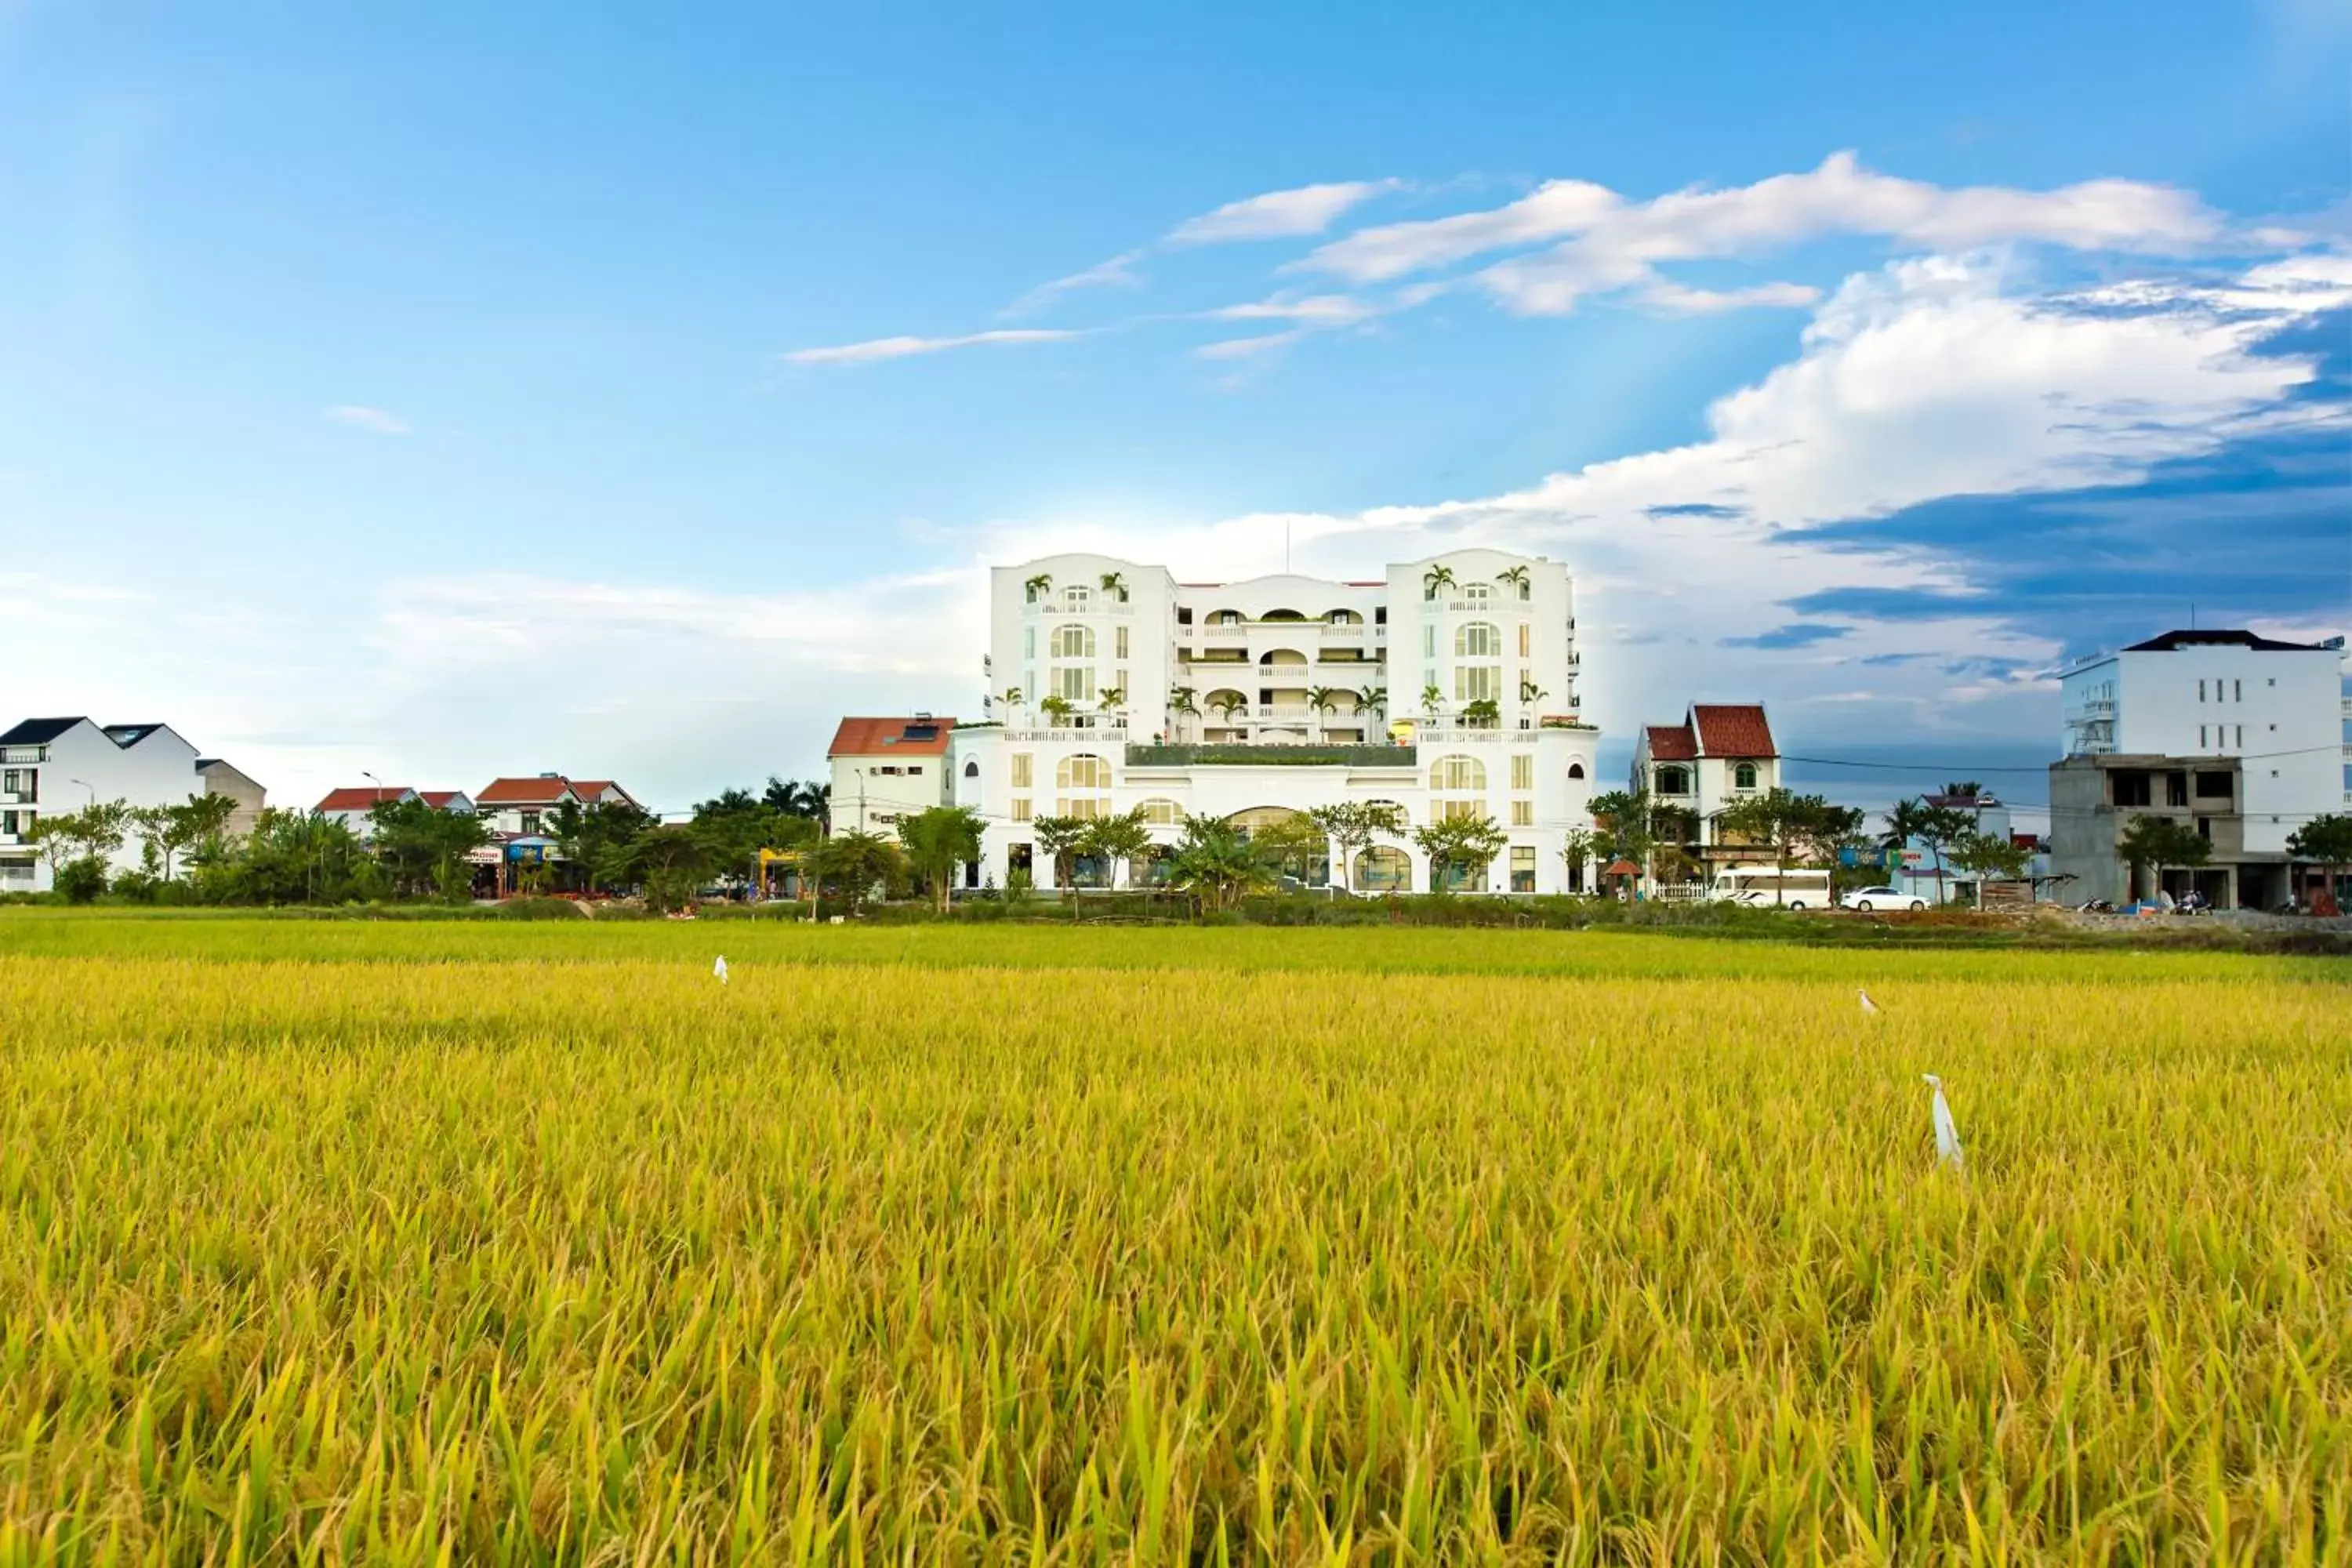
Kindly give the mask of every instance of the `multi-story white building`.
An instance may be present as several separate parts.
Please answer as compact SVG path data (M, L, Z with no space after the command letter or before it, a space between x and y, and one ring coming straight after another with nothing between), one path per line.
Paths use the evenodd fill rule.
M134 807L173 805L207 792L236 795L242 809L258 810L262 798L259 787L218 759L199 758L196 749L163 723L102 726L79 716L26 720L0 735L0 891L47 890L52 868L33 845L32 826L41 816L79 811L89 805L120 800ZM111 858L111 873L139 869L143 848L133 836Z
M1638 739L1629 781L1633 791L1647 792L1655 806L1680 811L1690 828L1681 846L1695 873L1704 879L1714 864L1769 858L1744 841L1725 834L1718 819L1726 809L1780 786L1780 757L1764 707L1760 704L1690 704L1681 724L1644 726Z
M2135 893L2115 852L2116 842L2136 815L2170 816L2193 827L2213 846L2207 869L2168 873L2167 889L2177 894L2193 886L2220 907L2273 905L2289 897L2285 841L2304 822L2352 806L2352 708L2344 696L2344 638L2311 645L2265 638L2242 629L2181 629L2078 663L2061 677L2064 759L2050 768L2053 870L2078 878L2069 896L2126 898Z
M830 831L877 832L896 837L902 817L949 803L952 796L948 757L956 721L919 712L911 718L852 717L842 720L828 751L831 777L828 818Z
M1172 845L1188 816L1230 818L1246 829L1321 805L1382 800L1401 807L1408 830L1359 854L1339 878L1357 890L1427 889L1428 863L1410 831L1452 815L1486 814L1510 840L1483 883L1495 890L1559 892L1571 884L1561 852L1568 829L1587 826L1598 732L1581 721L1570 575L1559 563L1477 548L1391 565L1380 580L1336 582L1284 574L1234 583L1180 584L1161 566L1093 554L1065 554L992 570L988 721L954 731L954 798L990 819L979 877L999 886L1016 868L1050 880L1030 826L1038 816L1095 817L1141 809L1156 840Z

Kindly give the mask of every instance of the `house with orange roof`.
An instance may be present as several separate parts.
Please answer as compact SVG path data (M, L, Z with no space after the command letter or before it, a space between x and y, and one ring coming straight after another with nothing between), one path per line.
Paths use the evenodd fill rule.
M1749 859L1759 853L1752 846L1725 838L1717 820L1727 808L1780 786L1780 754L1762 703L1743 704L1691 704L1680 724L1643 726L1638 737L1629 782L1631 789L1649 794L1654 805L1685 813L1692 826L1682 847L1697 863Z
M909 717L850 716L841 721L827 752L831 772L829 830L875 832L896 837L902 818L955 800L954 783L948 757L957 721L920 711Z

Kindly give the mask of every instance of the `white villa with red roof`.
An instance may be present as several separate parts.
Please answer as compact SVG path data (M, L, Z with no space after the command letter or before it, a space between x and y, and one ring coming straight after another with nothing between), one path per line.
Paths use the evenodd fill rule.
M1780 757L1764 707L1760 704L1691 704L1681 724L1644 726L1637 742L1629 784L1633 790L1648 792L1656 805L1674 807L1692 815L1697 834L1684 847L1701 861L1732 861L1758 858L1754 847L1723 842L1716 818L1727 808L1780 785Z
M827 752L831 770L830 831L881 832L895 837L902 817L952 802L954 794L948 756L957 721L919 712L912 717L849 717L842 720Z
M471 797L462 791L420 791L409 786L341 786L330 791L313 809L317 815L335 819L363 837L370 831L369 814L379 805L417 799L435 809L471 814L477 809Z

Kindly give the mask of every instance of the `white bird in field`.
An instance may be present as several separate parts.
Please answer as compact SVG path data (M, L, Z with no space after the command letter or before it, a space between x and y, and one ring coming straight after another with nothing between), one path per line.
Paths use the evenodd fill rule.
M717 957L714 965L713 973L715 977L723 986L729 982L729 971L727 962L722 954Z
M1962 1148L1955 1120L1944 1094L1940 1078L1933 1074L1923 1074L1923 1079L1934 1089L1932 1113L1938 1161L1958 1170L1963 1164Z
M1857 988L1861 1009L1865 1015L1875 1015L1881 1010L1869 996L1865 989Z

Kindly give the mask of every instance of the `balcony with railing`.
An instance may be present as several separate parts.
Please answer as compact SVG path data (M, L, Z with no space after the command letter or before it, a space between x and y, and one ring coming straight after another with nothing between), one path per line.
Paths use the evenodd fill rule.
M11 791L0 791L0 806L33 805L38 804L37 792L22 790Z
M1072 603L1057 600L1034 600L1024 604L1024 614L1034 616L1070 616L1090 615L1134 616L1135 611L1132 602L1104 597Z
M1004 732L1007 742L1087 742L1124 743L1128 736L1127 725L1122 721L1117 724L1093 727L1007 728Z

